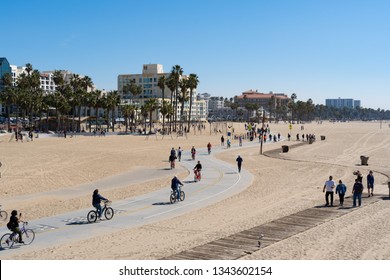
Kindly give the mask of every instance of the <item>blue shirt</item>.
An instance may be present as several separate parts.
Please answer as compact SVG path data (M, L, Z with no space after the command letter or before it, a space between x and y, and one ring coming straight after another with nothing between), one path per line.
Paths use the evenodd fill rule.
M368 176L367 174L367 185L369 186L373 186L374 184L374 176L369 174Z
M336 188L336 195L337 193L341 194L345 194L347 190L346 186L345 185L341 183L342 184L338 184Z

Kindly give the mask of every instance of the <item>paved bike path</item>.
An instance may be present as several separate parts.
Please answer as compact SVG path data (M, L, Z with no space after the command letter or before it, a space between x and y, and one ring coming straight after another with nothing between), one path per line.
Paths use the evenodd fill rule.
M191 171L189 176L182 181L184 185L183 189L187 195L185 201L173 204L169 203L170 186L151 193L119 201L113 202L112 207L115 212L114 218L109 221L103 220L96 223L88 223L86 216L91 208L84 209L50 217L29 221L29 228L33 229L37 234L33 244L26 246L16 246L11 249L0 251L0 259L11 259L19 254L37 250L84 239L99 235L103 235L115 231L135 227L178 216L207 206L243 191L251 184L253 177L247 170L243 169L238 174L236 166L216 159L213 154L226 151L226 147L213 147L212 155L208 155L206 149L198 149L196 161L191 161L189 151L183 153L182 160L179 164L183 167ZM194 182L192 170L197 160L201 160L203 167L201 182ZM256 142L245 143L243 148L259 146ZM8 230L3 226L0 231L4 235ZM235 145L231 149L237 149L242 148ZM118 177L114 176L113 180L119 182ZM104 184L99 183L99 188L104 188ZM106 185L110 185L106 180Z

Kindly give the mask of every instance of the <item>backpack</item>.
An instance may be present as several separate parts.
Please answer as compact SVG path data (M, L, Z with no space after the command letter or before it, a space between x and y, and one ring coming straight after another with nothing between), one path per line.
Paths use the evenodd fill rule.
M12 227L13 223L12 222L8 222L7 225L6 225L9 230L12 230Z

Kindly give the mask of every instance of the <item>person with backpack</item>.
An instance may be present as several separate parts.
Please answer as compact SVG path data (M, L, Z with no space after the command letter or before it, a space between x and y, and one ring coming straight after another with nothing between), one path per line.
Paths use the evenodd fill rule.
M14 234L18 234L19 236L19 243L24 243L22 239L22 233L19 227L20 219L22 214L20 212L19 217L17 210L13 210L11 213L11 216L9 221L7 224L7 228L13 232ZM7 245L9 241L7 239Z

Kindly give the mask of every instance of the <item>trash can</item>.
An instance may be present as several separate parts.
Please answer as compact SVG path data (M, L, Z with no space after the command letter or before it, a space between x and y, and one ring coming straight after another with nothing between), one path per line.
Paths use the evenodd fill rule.
M326 137L322 135L321 137L320 135L321 139L321 140L325 140Z
M287 153L289 150L289 146L285 145L282 145L282 151L283 153Z
M360 156L361 161L361 165L368 165L368 161L369 157L365 156L361 155L363 156Z

